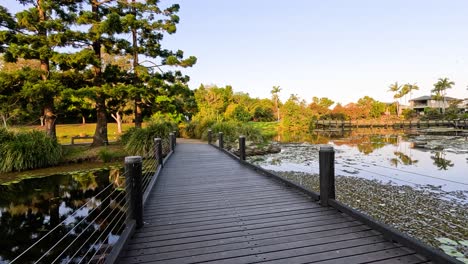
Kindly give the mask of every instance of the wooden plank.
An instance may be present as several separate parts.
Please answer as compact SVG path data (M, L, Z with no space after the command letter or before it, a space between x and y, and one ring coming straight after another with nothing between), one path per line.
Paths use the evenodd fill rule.
M321 207L307 196L297 190L281 184L273 178L266 177L236 162L231 158L207 145L197 144L179 144L173 158L167 162L158 179L157 184L149 196L144 215L145 226L134 234L121 258L119 263L255 263L259 262L284 263L307 263L317 261L327 263L356 263L360 261L390 263L394 260L416 263L421 259L412 252L399 245L388 242L379 233L332 208Z

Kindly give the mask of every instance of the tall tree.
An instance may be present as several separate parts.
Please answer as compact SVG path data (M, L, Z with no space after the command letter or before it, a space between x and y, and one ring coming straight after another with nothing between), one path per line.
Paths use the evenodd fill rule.
M133 68L131 74L130 83L133 87L131 94L134 101L135 127L141 127L142 119L142 107L147 104L143 102L149 96L158 90L147 91L156 86L148 86L149 79L160 78L163 82L178 83L184 83L189 80L178 72L164 72L162 68L166 66L191 67L196 63L196 57L192 56L184 59L184 54L182 50L172 51L162 48L161 42L165 34L175 34L179 20L177 14L179 10L179 5L175 4L163 9L159 5L159 1L151 0L152 1L139 2L135 0L119 1L120 6L124 11L125 15L122 20L122 24L126 32L132 35L131 53L133 61L132 64ZM154 74L158 72L163 74Z
M51 137L55 139L56 135L55 122L57 118L55 112L54 98L59 94L61 87L60 83L53 79L53 73L51 70L51 63L57 63L58 48L63 47L67 45L67 39L65 35L71 24L72 15L77 5L73 1L61 0L19 0L20 3L26 6L26 9L19 11L14 18L2 7L1 13L0 24L2 28L0 35L0 40L5 61L14 62L21 58L29 60L34 59L40 61L40 81L31 82L23 87L25 95L37 101L41 102L43 113L45 119L46 133Z
M435 97L439 98L438 100L442 99L443 103L443 108L441 105L441 110L445 115L446 101L446 90L452 88L453 85L455 85L455 83L447 78L439 78L437 82L437 83L434 84L434 88L430 91L434 93L435 93Z
M395 100L397 111L397 116L399 116L400 109L399 104L399 99L401 98L401 94L400 91L402 87L402 86L397 83L399 82L395 82L395 83L390 85L388 91L394 93L393 97L396 101Z
M279 101L279 94L281 91L281 90L280 86L273 86L272 91L271 89L272 99L274 101L277 114L277 120L279 123L280 118Z

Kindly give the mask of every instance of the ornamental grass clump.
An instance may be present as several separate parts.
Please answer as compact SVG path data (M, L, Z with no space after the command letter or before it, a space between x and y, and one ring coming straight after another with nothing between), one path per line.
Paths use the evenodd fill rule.
M62 149L56 140L49 137L44 133L39 131L34 131L20 132L14 133L1 128L0 133L0 172L22 171L25 170L52 166L58 164L62 156Z
M172 123L168 122L164 122L156 122L150 123L147 127L143 128L135 128L128 131L121 137L121 141L125 149L129 154L133 155L137 155L145 157L149 157L154 155L154 138L158 138L158 137L162 139L163 149L167 151L169 148L169 133L175 130L176 126Z
M247 141L251 141L256 144L260 144L264 143L264 139L262 135L261 130L252 126L247 123L244 123L232 121L225 122L218 122L211 126L211 129L213 133L214 139L216 140L219 132L223 132L223 138L226 144L231 145L235 144L238 140L239 136L244 135ZM207 129L204 134L204 139L208 138L207 137Z

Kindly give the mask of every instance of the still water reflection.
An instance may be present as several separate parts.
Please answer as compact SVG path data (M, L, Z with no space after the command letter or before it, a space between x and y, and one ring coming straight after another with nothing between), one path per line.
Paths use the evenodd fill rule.
M54 175L41 178L33 178L7 184L0 185L0 263L8 263L51 230L55 230L15 263L29 263L40 258L55 244L63 238L62 242L41 261L45 263L49 263L56 258L68 260L72 263L81 255L88 252L87 259L93 255L100 244L112 244L117 238L119 233L117 228L108 236L111 229L106 229L111 223L111 219L117 219L124 215L122 206L124 202L122 189L124 181L120 176L121 172L120 168L71 173ZM75 228L68 237L64 237L74 226ZM78 250L79 254L73 256ZM97 198L91 198L98 194ZM60 254L65 250L64 254L60 256ZM93 250L87 251L94 246ZM59 227L54 229L60 223Z
M278 171L296 171L310 173L318 173L318 149L321 144L331 144L336 150L336 175L355 176L403 185L409 185L448 191L468 191L468 140L466 136L431 136L418 134L414 131L408 131L380 129L358 129L356 130L337 133L317 133L293 139L298 143L284 142L285 136L282 137L283 141L281 153L273 154L252 158L257 164L268 169Z

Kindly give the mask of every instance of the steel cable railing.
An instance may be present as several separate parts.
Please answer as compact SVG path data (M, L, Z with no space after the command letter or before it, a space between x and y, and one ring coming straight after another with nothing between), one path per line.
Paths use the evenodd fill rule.
M363 162L365 161L360 161L361 163L373 166L387 169L397 171L406 173L420 176L430 178L448 182L464 185L468 186L468 183L465 183L457 181L446 179L438 177L420 173L414 172L409 171L396 168L394 168L373 163Z
M16 257L9 263L26 263L26 256L33 250L37 253L37 247L55 232L61 231L60 227L66 228L62 235L36 259L30 263L90 263L101 262L105 260L109 252L113 249L113 245L121 239L120 235L126 228L128 221L136 217L135 210L142 210L142 204L138 209L136 196L140 196L140 203L142 194L149 190L149 185L154 183L153 179L163 161L163 157L168 155L175 148L175 134L171 133L170 137L159 140L158 145L156 140L149 149L154 150L149 152L143 157L127 157L125 161L125 172L118 177L126 177L126 188L116 188L113 181L100 190L97 194L90 198L82 205ZM139 227L138 223L142 223L142 211L137 222L137 228ZM93 207L90 211L82 212L93 203ZM133 190L138 184L138 189ZM129 158L129 164L127 164L127 158Z
M69 235L75 234L75 230L82 224L85 223L85 220L101 207L100 205L105 204L108 199L110 201L112 194L113 196L117 192L121 192L117 195L121 195L123 192L117 189L113 190L107 197L102 200L99 206L95 208L85 217L81 220L70 230L41 256L40 258L35 261L35 263L40 263L41 260L45 258L63 241L67 238L69 238ZM58 260L76 241L84 234L86 230L94 224L99 217L105 213L107 209L111 206L110 202L107 206L101 209L101 211L93 220L89 221L89 223L73 240L57 257L52 263Z
M105 223L110 216L113 215L114 210L119 210L125 214L126 212L125 210L121 210L117 207L116 207L109 212L105 211L112 206L112 202L110 202L95 219L95 220L99 218L103 213L107 213L105 218L100 221L104 223ZM80 235L75 238L60 255L56 257L54 261L51 262L54 263L59 260L64 253L75 243L84 232L94 224L95 224L95 221L92 221L83 230L80 234ZM88 237L69 259L68 263L73 260L73 259L90 240L93 236L100 229L94 229L92 233ZM120 202L125 198L124 193L125 192L120 192L114 199L114 201L118 199L120 195L122 197L120 201L118 202ZM99 240L103 233L102 231L97 240ZM82 257L84 258L86 257L87 253ZM96 241L93 243L90 244L93 245L97 242ZM94 247L90 247L89 251L90 250Z
M112 233L112 230L120 223L121 225L124 224L124 218L126 215L126 209L125 212L120 212L120 217L118 211L114 216L109 222L109 223L92 244L95 245L99 244L99 247L95 248L94 247L90 247L83 256L78 263L82 263L86 258L87 255L91 253L94 248L94 253L89 259L88 263L91 262L98 253L104 244L105 241L108 241L108 239ZM128 211L128 200L123 207L127 209ZM107 233L106 237L104 239L100 239L106 234ZM102 257L105 257L105 255L102 251ZM107 218L113 214L109 214L106 218L107 221ZM107 248L111 247L109 243L108 244ZM110 226L111 227L113 228L109 230Z
M125 221L123 221L124 217L126 217L126 214L122 214L117 220L113 226L113 228L109 231L107 235L102 241L98 248L96 249L94 254L91 257L87 263L91 263L95 258L96 254L101 251L103 244L104 246L104 241L108 241L109 243L110 236L113 234L119 234L125 225ZM106 246L105 250L101 254L100 259L99 257L99 262L103 261L108 253L107 252L112 248L108 242L108 246ZM105 230L103 234L108 231L105 231L112 225L108 225ZM81 259L79 263L81 263L84 258ZM116 219L116 217L112 220L112 221ZM116 231L116 227L120 227L117 229Z
M42 241L54 232L60 227L65 225L66 226L70 225L73 223L68 224L64 224L67 222L79 212L89 205L89 204L94 198L98 197L113 185L113 183L110 183L99 192L99 193L92 197L87 200L82 206L77 209L71 214L64 219L63 221L58 224L26 249L9 263L14 263L26 254L33 248L35 247Z

